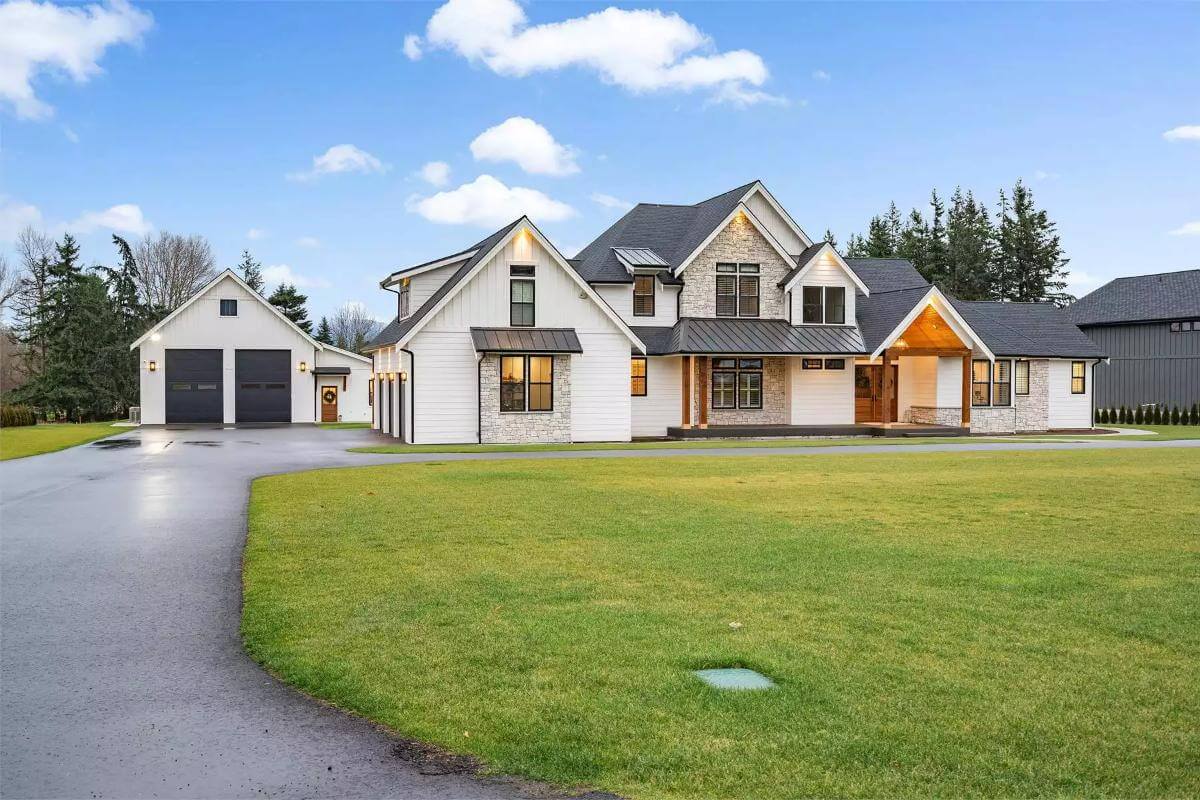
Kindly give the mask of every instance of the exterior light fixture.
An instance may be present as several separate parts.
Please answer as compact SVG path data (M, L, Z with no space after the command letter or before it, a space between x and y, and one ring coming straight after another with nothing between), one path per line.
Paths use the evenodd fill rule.
M302 360L299 364L299 371L302 373L306 372L308 368L307 362Z
M402 383L408 379L408 373L405 371L400 371L399 376Z
M388 372L387 374L389 382L393 380L395 376L395 372Z
M155 372L157 369L157 364L155 360L149 360L147 366L148 372Z
M161 340L161 334L160 334L156 332L151 335L150 340L156 342Z

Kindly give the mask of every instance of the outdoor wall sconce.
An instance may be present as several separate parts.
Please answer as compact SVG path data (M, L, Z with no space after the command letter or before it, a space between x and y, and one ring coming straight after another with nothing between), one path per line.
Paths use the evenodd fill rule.
M395 376L395 372L388 372L387 375L389 381L393 380Z
M401 382L405 382L406 381L408 377L408 373L405 371L400 371L399 375Z
M149 360L147 366L148 372L155 372L157 369L157 364L155 360Z
M302 373L306 372L308 368L307 362L302 360L299 364L299 371Z

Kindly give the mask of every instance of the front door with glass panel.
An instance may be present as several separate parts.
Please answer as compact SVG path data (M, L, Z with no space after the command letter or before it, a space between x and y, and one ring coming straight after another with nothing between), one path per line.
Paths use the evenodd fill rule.
M882 422L883 413L883 365L856 365L855 370L855 423ZM896 421L898 391L894 391L891 406L891 420ZM898 386L898 365L892 364L894 388Z
M321 422L338 422L338 391L336 386L323 386L321 389Z

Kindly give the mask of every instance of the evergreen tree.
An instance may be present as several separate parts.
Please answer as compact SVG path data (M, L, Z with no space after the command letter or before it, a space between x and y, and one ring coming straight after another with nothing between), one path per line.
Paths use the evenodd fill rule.
M241 274L244 281L256 292L262 294L265 287L265 282L261 270L261 263L255 260L248 250L244 250L242 256L241 262L237 265L237 269Z
M294 285L281 283L268 299L268 302L277 308L286 316L306 333L311 333L312 323L308 318L306 307L307 296L299 293Z
M46 296L49 285L50 259L43 255L31 260L18 293L13 302L13 332L18 342L26 347L26 357L22 360L25 382L34 382L43 373L47 352L46 327L42 316L47 309Z
M117 249L121 265L115 268L102 267L110 299L118 319L118 338L124 346L113 351L111 368L114 379L113 387L116 405L122 414L132 405L137 403L140 389L138 354L127 347L157 318L142 301L137 279L137 267L131 247L126 240L113 234L113 242Z
M862 236L856 233L852 233L848 239L845 256L849 258L860 258L867 257L869 254L866 241Z
M832 231L826 228L823 241L829 244L836 250L837 248L837 243L836 238Z
M930 208L930 220L925 241L925 258L924 273L931 283L946 284L950 274L947 231L945 223L946 206L935 190L931 191Z
M322 316L316 330L314 337L318 342L329 345L334 344L332 331L327 318Z
M927 224L919 211L913 208L900 234L895 255L910 261L926 280L931 280L931 275L927 274L929 229Z
M1031 191L1019 180L1013 188L1011 210L1005 204L1003 195L998 237L1003 279L999 299L1029 302L1053 299L1060 296L1065 286L1066 265L1055 223L1050 221L1046 212L1035 208Z
M869 224L866 240L866 249L868 257L883 258L891 258L897 256L903 229L900 213L896 204L892 202L886 215L882 217L877 216L872 218Z
M945 278L945 288L952 294L964 300L981 300L990 298L991 272L996 252L994 231L986 208L977 202L970 191L964 193L957 188L952 196L947 221L947 274Z

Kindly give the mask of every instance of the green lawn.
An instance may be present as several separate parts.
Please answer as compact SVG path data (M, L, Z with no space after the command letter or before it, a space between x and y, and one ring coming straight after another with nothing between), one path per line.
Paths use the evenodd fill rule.
M1134 438L1143 439L1195 439L1200 438L1200 426L1152 425L1123 425L1118 427L1135 428L1133 429L1152 431L1155 436L1139 436Z
M1200 794L1200 481L1192 453L1149 450L610 460L448 462L318 471L258 479L252 490L245 567L244 641L252 656L300 689L410 736L482 758L493 770L642 798L959 797L1194 797ZM744 664L773 676L780 688L766 693L719 693L696 682L689 669Z
M127 428L114 428L112 421L80 424L62 423L16 427L0 428L0 461L41 454L60 450L127 431Z
M363 429L372 427L370 422L336 422L334 423L318 423L318 426L323 429L337 430L346 429Z

